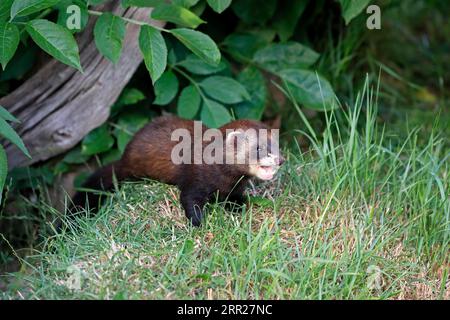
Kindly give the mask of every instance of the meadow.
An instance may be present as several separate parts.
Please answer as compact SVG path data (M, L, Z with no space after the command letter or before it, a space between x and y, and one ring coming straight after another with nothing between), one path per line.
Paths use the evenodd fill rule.
M284 149L287 161L275 181L253 184L249 191L249 206L237 212L226 211L222 203L209 204L206 224L200 228L189 226L179 202L177 189L154 181L124 184L108 197L106 205L93 217L87 212L74 222L66 221L63 231L49 236L24 259L20 256L21 270L9 276L7 288L1 295L2 299L320 299L450 299L449 285L450 157L447 137L435 129L412 128L403 136L397 135L379 120L378 107L379 84L372 85L367 81L348 110L326 112L325 130L318 135L294 100L295 111L303 122L284 135L284 139L296 132L308 137L311 147L305 151L299 146ZM58 215L50 206L40 206L42 210Z

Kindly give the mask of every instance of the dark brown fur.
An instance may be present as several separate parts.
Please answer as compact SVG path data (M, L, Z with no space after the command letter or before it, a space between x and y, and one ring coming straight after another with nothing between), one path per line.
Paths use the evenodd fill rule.
M111 190L113 186L113 173L118 181L143 178L148 178L178 186L181 192L180 199L187 216L194 226L200 226L203 216L202 211L205 204L218 194L220 200L227 199L242 205L244 201L243 192L250 177L247 166L243 165L211 164L187 164L175 165L171 159L172 149L179 141L171 141L171 134L175 129L184 128L190 131L193 137L194 127L194 121L185 120L172 116L164 116L155 119L138 132L127 146L122 159L111 165L100 169L89 178L84 187L91 189ZM226 129L269 129L263 123L249 120L236 120L220 128L224 138ZM74 205L84 207L86 200L92 209L99 205L97 196L92 193L78 192L73 199ZM202 142L204 147L210 142ZM208 128L203 127L203 132Z

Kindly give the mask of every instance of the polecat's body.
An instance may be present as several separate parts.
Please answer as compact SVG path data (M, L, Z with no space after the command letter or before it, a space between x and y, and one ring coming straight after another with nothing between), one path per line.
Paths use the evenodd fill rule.
M172 150L180 141L171 141L172 133L178 129L186 129L194 138L194 121L180 119L173 116L163 116L155 119L138 132L127 146L122 159L115 163L100 169L89 178L84 187L91 189L111 190L113 186L113 175L118 181L147 178L178 186L181 192L180 199L188 217L195 226L200 225L202 218L202 207L218 192L220 201L225 199L242 204L244 200L243 194L246 184L251 176L260 176L259 170L265 171L261 173L263 179L272 178L283 160L280 155L274 163L261 165L215 163L211 164L194 164L192 159L191 163L175 164L172 158ZM219 128L224 142L226 142L229 130L268 129L263 123L249 120L238 120ZM75 206L85 207L86 199L90 207L94 208L99 205L97 196L92 193L78 192L73 200ZM192 139L191 144L194 151L194 142L201 143L203 147L211 143L203 141L200 136L200 140ZM250 143L259 150L258 140ZM269 136L269 143L263 146L270 149L272 143ZM224 156L230 151L224 147ZM203 132L208 129L202 126Z

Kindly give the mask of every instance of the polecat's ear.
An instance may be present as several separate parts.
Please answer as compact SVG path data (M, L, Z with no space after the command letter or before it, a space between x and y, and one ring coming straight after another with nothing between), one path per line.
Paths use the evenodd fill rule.
M270 129L280 129L281 127L281 115L277 115L275 118L264 120L263 123L267 125Z
M242 139L246 138L245 133L245 132L240 129L236 130L234 130L230 132L227 132L227 137L226 139L227 143L232 141L232 140L236 138L237 139Z
M243 130L239 129L235 130L233 130L229 132L226 133L226 145L231 145L229 144L235 143L242 142L247 140L247 136L245 132Z

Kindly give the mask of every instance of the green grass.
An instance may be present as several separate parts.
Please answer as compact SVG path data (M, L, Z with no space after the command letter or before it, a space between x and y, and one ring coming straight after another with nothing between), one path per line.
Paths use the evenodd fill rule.
M449 278L450 152L444 147L448 141L432 133L423 145L416 142L423 137L420 130L414 130L403 140L387 137L383 128L378 128L373 90L366 83L363 93L357 97L355 106L345 113L344 122L337 120L336 113L327 114L327 127L321 135L315 133L297 108L305 123L301 126L311 141L311 150L303 154L298 148L287 152L288 160L277 180L250 188L252 203L248 209L238 213L227 212L220 203L209 205L206 225L199 229L188 226L179 202L177 189L155 182L125 183L95 217L79 219L77 227L69 225L68 229L46 240L41 250L23 260L21 271L10 276L8 288L0 298L63 299L173 299L177 298L200 299L365 299L450 298Z

